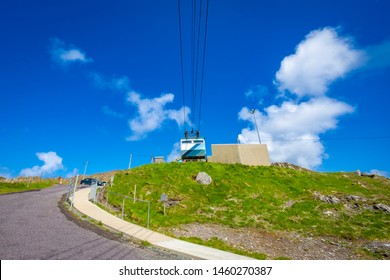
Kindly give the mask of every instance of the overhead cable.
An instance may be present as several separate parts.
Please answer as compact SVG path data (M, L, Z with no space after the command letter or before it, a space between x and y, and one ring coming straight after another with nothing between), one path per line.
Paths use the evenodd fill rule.
M182 89L183 109L183 117L184 121L183 121L186 131L186 119L185 94L184 74L183 52L182 26L181 17L181 9L180 0L178 0L178 13L179 23L180 43L180 53L181 69Z

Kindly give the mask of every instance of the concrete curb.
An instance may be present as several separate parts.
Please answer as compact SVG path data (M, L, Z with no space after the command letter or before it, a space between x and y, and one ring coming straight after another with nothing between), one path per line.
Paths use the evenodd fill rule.
M176 252L176 253L187 256L194 259L215 260L254 260L253 258L231 253L216 249L183 241L152 231L148 229L125 221L103 210L88 200L90 188L87 188L76 191L74 198L74 202L73 207L75 208L81 213L97 221L99 221L105 226L114 230L142 241L146 241L157 247Z

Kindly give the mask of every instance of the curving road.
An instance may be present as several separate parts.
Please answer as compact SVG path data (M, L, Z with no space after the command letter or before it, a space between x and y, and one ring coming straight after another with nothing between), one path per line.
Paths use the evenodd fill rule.
M61 197L67 190L67 186L56 185L56 186L39 191L2 195L0 197L0 259L43 259L47 260L52 259L63 259L67 260L84 259L103 259L105 260L134 259L140 260L145 259L169 259L176 258L174 255L166 254L156 250L140 248L129 243L109 239L92 231L79 226L73 221L67 218L61 211L57 204Z

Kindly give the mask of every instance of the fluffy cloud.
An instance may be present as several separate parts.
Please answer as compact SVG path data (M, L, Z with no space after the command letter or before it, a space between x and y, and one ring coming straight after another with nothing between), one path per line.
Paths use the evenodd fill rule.
M339 117L354 112L354 107L346 103L326 96L329 85L337 79L343 77L353 70L367 62L367 52L354 48L351 38L340 36L335 28L327 27L310 32L296 47L295 53L284 58L279 69L276 74L274 82L281 93L287 90L295 95L296 99L286 100L279 105L273 105L266 108L262 112L256 111L255 115L259 128L261 141L267 144L270 155L272 161L285 161L309 168L316 168L322 164L322 160L328 157L325 152L325 148L320 141L320 135L337 128ZM242 108L239 114L239 119L250 122L250 126L243 128L237 139L242 143L258 143L258 138L253 117L248 108ZM304 102L302 97L306 97Z
M297 135L296 141L289 139L283 140L282 137L275 136L262 130L260 132L262 143L267 145L270 156L272 162L287 162L294 163L303 167L310 168L314 168L322 164L322 159L328 157L324 152L324 148L322 144L316 140L318 136L309 134ZM258 143L258 137L254 129L244 128L238 136L240 143ZM273 141L273 137L278 140ZM302 139L308 139L306 141Z
M264 114L257 112L257 121L261 121L261 127L267 131L273 132L272 134L291 138L291 135L302 135L310 132L310 134L320 134L337 127L337 118L342 115L353 112L353 107L345 103L326 97L312 99L306 102L297 103L292 101L285 101L279 106L273 105L266 108ZM239 114L239 119L252 121L253 117L250 113L248 108L243 108Z
M316 30L309 33L303 41L299 43L294 54L287 56L282 60L280 68L277 72L275 82L279 90L283 91L287 90L299 96L319 96L325 94L330 84L337 79L344 77L347 73L363 64L366 60L364 51L355 49L350 38L340 36L335 28L328 27Z
M76 168L75 167L72 171L72 172L67 173L65 176L67 178L71 178L75 176L79 173L79 170Z
M180 126L184 125L184 114L186 114L186 119L188 124L191 125L191 124L188 119L188 116L190 112L190 109L187 107L183 107L178 110L166 110L167 118L171 120L173 120Z
M320 134L337 127L338 119L341 116L353 112L354 108L346 103L325 97L311 99L306 102L296 103L292 101L285 101L279 106L274 105L267 107L263 113L256 111L256 118L262 142L267 144L272 161L285 161L295 163L301 166L309 168L314 168L318 166L322 163L322 159L327 157L324 147L321 142L317 141L320 137ZM240 143L258 143L258 137L254 125L254 119L248 108L242 108L239 114L239 119L251 122L251 128L244 128L238 136Z
M45 163L44 164L40 166L35 166L31 168L27 168L20 171L19 175L22 176L35 176L48 175L52 174L57 171L62 169L65 167L61 164L63 159L56 154L57 153L52 151L46 153L42 152L40 153L36 153L37 158Z
M184 107L178 110L173 110L165 109L166 105L173 102L175 96L171 93L168 93L156 98L148 99L149 98L142 99L140 94L133 91L128 94L128 101L137 107L137 116L129 121L130 128L133 134L126 140L132 141L139 140L145 137L149 133L160 128L166 119L175 121L179 126L184 124L184 111L186 115L186 120L188 120L188 115L190 112L190 108Z
M92 61L92 59L87 57L85 53L78 48L72 45L68 45L64 42L57 38L53 38L51 41L51 46L50 51L52 58L53 61L63 66L66 66L70 64L78 62L81 63L87 63Z
M173 146L172 150L168 156L167 159L168 162L170 162L174 161L181 156L180 143L178 142L176 142Z
M368 172L372 174L377 174L377 175L385 177L390 178L390 173L386 171L382 171L377 169L373 169Z

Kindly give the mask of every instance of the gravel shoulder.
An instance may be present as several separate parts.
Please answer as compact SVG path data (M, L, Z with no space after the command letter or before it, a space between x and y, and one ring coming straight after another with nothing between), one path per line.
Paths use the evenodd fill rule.
M360 240L351 241L347 240L342 240L330 237L317 237L311 236L305 237L296 233L284 232L267 232L252 228L241 228L235 229L213 224L199 224L196 223L177 227L165 229L177 238L184 237L197 237L206 241L212 238L217 238L235 248L249 252L263 253L266 254L268 259L284 258L298 260L349 260L372 259L390 259L390 242L384 242Z

